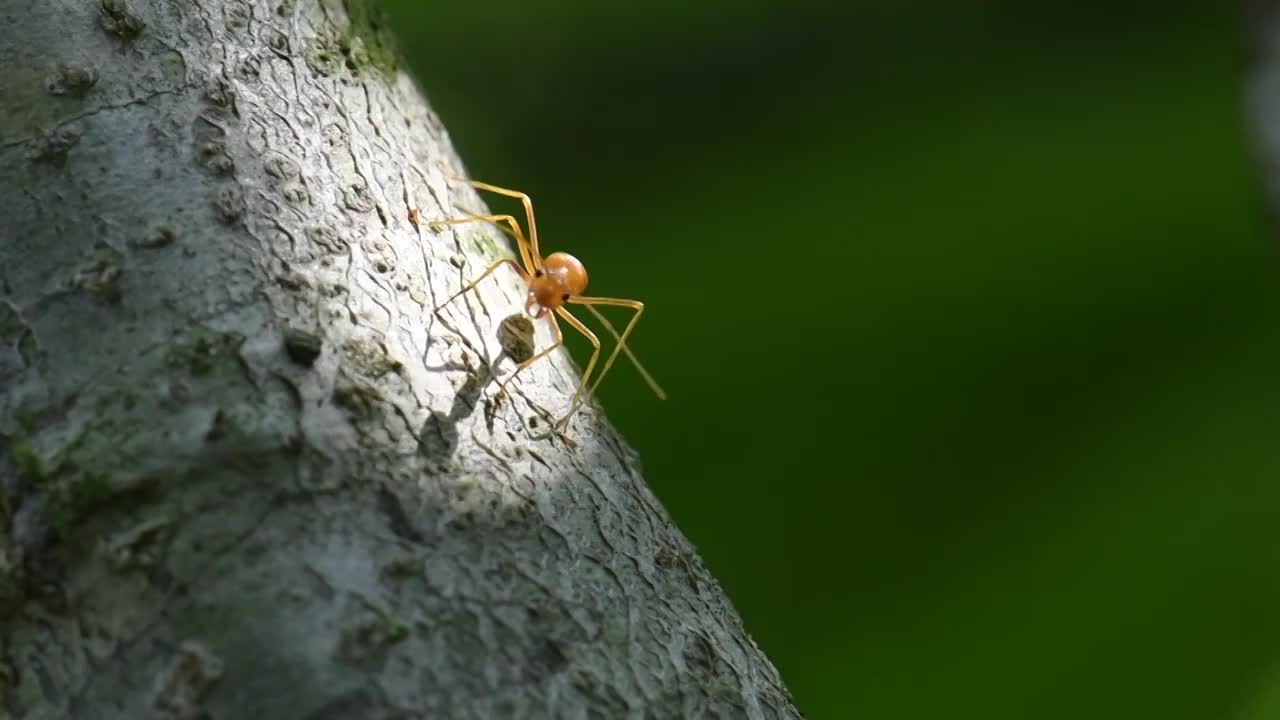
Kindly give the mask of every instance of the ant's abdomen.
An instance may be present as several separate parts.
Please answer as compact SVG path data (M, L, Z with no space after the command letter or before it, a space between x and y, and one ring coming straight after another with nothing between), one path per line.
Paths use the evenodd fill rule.
M579 260L570 254L562 252L555 252L546 257L543 268L548 275L559 275L563 280L565 291L572 295L581 295L586 289L588 280L585 268Z

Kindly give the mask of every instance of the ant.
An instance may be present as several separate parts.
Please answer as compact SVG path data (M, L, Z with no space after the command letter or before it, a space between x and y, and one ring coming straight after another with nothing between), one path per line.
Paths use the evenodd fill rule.
M540 253L532 201L526 193L445 174L449 181L467 183L475 188L519 199L524 206L529 233L527 239L515 217L509 214L474 215L425 223L433 229L470 222L490 222L513 237L520 251L523 267L510 257L495 262L476 278L431 311L436 314L456 298L473 289L485 278L504 265L511 265L528 287L524 311L533 319L548 318L556 342L549 347L518 364L514 372L499 384L499 393L525 369L563 344L563 337L557 320L558 316L586 337L595 347L566 414L554 427L565 427L582 401L583 392L601 352L601 344L595 334L566 309L567 304L582 305L600 321L617 343L589 390L593 394L621 351L625 353L658 398L665 400L666 394L625 344L642 314L645 306L642 302L628 299L583 296L588 280L586 269L581 261L566 252L554 252L544 258ZM621 335L596 307L600 305L631 308L635 311ZM410 211L410 220L418 226L419 212L415 209Z

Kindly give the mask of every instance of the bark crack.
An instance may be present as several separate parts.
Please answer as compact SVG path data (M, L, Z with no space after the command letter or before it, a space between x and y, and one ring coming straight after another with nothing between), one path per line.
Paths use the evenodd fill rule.
M107 112L133 107L145 106L157 98L167 96L177 96L191 88L185 87L155 91L143 97L135 98L125 102L101 105L64 118L49 126L44 132L5 142L0 144L0 150L6 150L16 147L27 145L38 140L54 130L65 128L76 122Z

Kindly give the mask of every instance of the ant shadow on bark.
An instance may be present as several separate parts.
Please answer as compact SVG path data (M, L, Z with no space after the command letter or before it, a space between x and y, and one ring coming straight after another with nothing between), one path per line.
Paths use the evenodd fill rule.
M468 378L457 391L448 414L434 409L418 432L421 451L426 457L443 461L452 457L457 449L459 439L458 424L470 416L479 404L484 389L497 378L498 368L506 358L518 365L533 356L533 324L524 313L516 313L502 320L498 325L497 336L502 350L491 359L482 345L479 349L461 333L454 332L464 347L462 362L449 361L437 366L427 365L424 358L424 366L431 371L465 371ZM497 401L491 398L485 401L485 425L489 432L493 432ZM471 361L467 349L481 359L477 368Z

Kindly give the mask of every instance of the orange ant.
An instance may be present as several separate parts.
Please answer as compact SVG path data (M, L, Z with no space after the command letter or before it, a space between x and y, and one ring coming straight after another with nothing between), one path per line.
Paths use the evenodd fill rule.
M473 215L454 219L427 222L433 229L470 222L490 222L515 238L523 263L523 268L509 257L496 261L477 277L434 309L433 314L437 313L456 298L473 289L486 277L504 265L510 265L528 286L524 311L533 319L549 318L555 342L549 347L518 364L512 375L499 384L499 393L526 368L538 360L547 356L564 342L556 316L560 317L585 336L595 348L575 392L568 411L555 427L564 427L578 407L601 350L601 345L596 335L566 309L565 304L582 305L600 321L617 343L589 390L593 394L621 351L625 353L658 398L666 400L665 393L625 344L643 312L644 304L637 300L583 296L588 280L584 265L576 258L564 252L555 252L545 257L540 254L532 201L525 193L445 174L447 179L468 184L476 188L518 199L523 203L529 232L527 240L515 218L508 214ZM635 312L621 335L596 307L598 305L633 308ZM417 226L418 211L411 211L411 218Z

